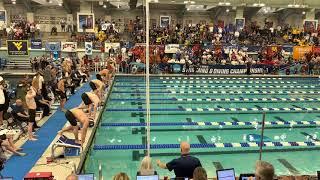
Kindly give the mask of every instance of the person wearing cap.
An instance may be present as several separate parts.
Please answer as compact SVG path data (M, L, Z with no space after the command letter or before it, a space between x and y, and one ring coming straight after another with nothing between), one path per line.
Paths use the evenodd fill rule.
M64 128L58 132L59 135L63 135L64 132L72 130L75 138L75 143L81 144L81 147L85 141L86 136L88 127L89 125L89 119L87 115L81 110L83 109L76 108L72 108L74 109L66 110L65 112L65 116L68 121L70 124L71 125ZM80 141L78 135L79 129L79 128L78 121L81 125L81 139Z
M31 86L27 88L27 94L25 98L26 100L26 104L28 108L29 119L28 124L28 137L30 141L35 141L37 140L33 134L33 130L34 126L39 127L36 124L35 118L36 114L36 108L37 108L35 100L36 93L35 89Z
M3 114L5 110L5 104L6 100L5 95L6 91L5 93L5 89L3 85L4 84L4 80L0 75L0 125L4 124L3 123Z
M84 106L88 106L89 113L89 117L92 119L95 119L95 114L96 116L97 109L99 105L100 101L99 97L95 94L91 92L86 92L81 95L81 97L83 102L80 104L79 108L82 108ZM92 110L92 105L93 107L93 113Z

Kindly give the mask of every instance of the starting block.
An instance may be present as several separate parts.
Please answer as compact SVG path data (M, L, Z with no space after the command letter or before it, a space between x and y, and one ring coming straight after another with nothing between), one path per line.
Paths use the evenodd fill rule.
M79 156L83 149L80 144L74 142L76 141L72 139L69 139L65 136L63 135L52 145L51 150L51 159L54 159L55 157L54 153L56 148L59 147L63 147L64 149L64 155L67 156Z
M43 111L36 111L36 115L35 119L36 121L40 121L42 119L43 115Z

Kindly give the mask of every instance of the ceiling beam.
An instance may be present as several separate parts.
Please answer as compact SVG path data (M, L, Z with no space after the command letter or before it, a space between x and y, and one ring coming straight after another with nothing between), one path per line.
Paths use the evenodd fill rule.
M213 13L212 16L213 19L218 19L219 15L223 14L224 10L225 12L225 7L219 6L217 7L216 7L214 11L211 13Z
M72 9L70 7L69 1L67 0L63 0L63 6L66 11L68 14L72 14Z
M131 9L135 9L137 5L138 0L130 0L129 3L130 10Z
M33 12L33 10L31 6L31 0L22 0L23 5L24 5L27 10L27 12Z
M243 16L247 19L245 20L250 20L253 16L257 14L257 12L262 8L260 7L251 7L253 8L249 7L246 7L244 11Z

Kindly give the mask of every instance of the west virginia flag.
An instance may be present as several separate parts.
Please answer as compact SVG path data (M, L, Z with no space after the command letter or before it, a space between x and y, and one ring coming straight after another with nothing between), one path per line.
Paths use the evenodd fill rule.
M7 40L7 47L8 55L11 56L27 56L29 55L28 46L28 41L26 40Z

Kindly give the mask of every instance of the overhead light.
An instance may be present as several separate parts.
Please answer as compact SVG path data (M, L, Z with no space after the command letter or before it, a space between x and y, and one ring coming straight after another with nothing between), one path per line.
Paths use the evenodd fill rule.
M52 0L49 0L49 3L52 3Z
M305 15L306 13L307 12L303 11L302 14Z
M230 11L227 7L226 12L228 13Z
M106 8L108 6L105 4L104 3L103 8Z
M99 1L99 5L102 6L103 5L103 1Z
M187 8L187 12L188 11L191 9Z
M256 7L264 7L265 5L265 3L261 3L260 0L259 1L258 3L254 3L253 6Z
M295 4L288 4L288 7L291 8L299 8L300 6L303 7L307 7L305 5L301 6L303 5Z
M170 2L175 3L175 0L173 0Z
M16 4L16 1L12 1L12 4Z
M187 1L184 1L184 4L195 4L195 1L189 1L191 0Z
M155 3L158 3L160 1L158 0L154 0Z
M232 4L229 2L219 2L218 5L221 6L230 6Z

